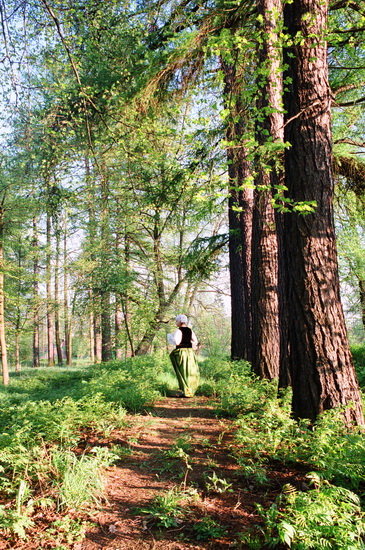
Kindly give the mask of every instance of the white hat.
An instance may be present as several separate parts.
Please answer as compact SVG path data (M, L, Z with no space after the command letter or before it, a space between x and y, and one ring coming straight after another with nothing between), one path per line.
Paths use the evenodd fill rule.
M188 323L188 319L186 315L182 314L180 314L175 317L176 323L181 323L186 324Z

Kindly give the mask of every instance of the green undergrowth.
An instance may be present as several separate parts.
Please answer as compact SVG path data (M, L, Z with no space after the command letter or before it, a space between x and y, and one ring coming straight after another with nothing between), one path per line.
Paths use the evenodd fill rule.
M241 542L249 548L291 548L299 550L327 548L349 550L365 548L365 523L361 503L365 496L365 439L363 430L357 428L350 430L343 425L341 410L328 411L320 416L314 428L308 420L297 422L291 417L291 390L284 391L278 396L277 383L255 379L246 363L238 363L220 373L218 368L213 374L216 394L221 398L217 411L221 415L236 418L237 432L232 451L238 463L242 479L261 492L270 487L270 472L277 468L291 472L294 477L294 485L283 485L282 492L276 501L265 507L257 507L264 524L242 534Z
M167 362L158 358L146 357L122 362L115 361L104 365L97 365L86 368L65 370L49 369L29 370L12 377L10 386L0 390L0 500L6 504L0 505L0 528L8 538L26 537L28 532L32 530L35 516L42 510L45 514L56 512L65 524L71 522L78 537L83 530L83 523L74 523L67 510L78 511L101 504L103 496L103 485L102 472L107 465L124 458L114 445L100 447L97 442L111 436L114 430L124 430L127 412L140 413L150 410L155 400L161 397L158 379L167 368ZM63 531L51 524L44 536L50 540L56 537L59 544L69 542L70 534L59 540ZM81 441L89 436L94 443L85 451Z
M76 369L61 370L53 369L29 370L11 378L11 386L0 389L0 528L10 540L27 537L36 527L36 518L41 515L54 514L42 536L44 549L55 544L67 546L81 540L86 528L85 521L76 519L74 514L100 505L103 501L103 469L115 461L123 461L127 455L126 450L113 442L113 432L126 426L128 413L141 414L151 411L155 401L177 387L168 356L147 356ZM349 431L341 424L341 411L330 411L321 416L313 430L307 422L296 423L290 416L290 391L283 392L278 398L277 385L254 377L247 363L200 357L201 382L197 394L216 397L217 415L233 418L237 426L237 435L232 451L238 463L241 482L254 487L253 491L265 492L272 482L270 475L274 465L299 474L291 485L284 486L276 501L258 509L263 523L240 536L244 547L257 548L274 547L363 549L364 525L360 502L364 496L365 468L365 451L364 434L358 430ZM182 493L166 493L144 510L158 528L179 527L185 520L185 511L194 496L189 490L190 473L193 466L190 459L190 440L179 440L165 454L164 461L174 469L178 463L181 473ZM196 522L196 541L219 537L225 528L208 516ZM235 484L211 471L207 465L206 490L217 492L236 492ZM363 366L361 349L355 359L360 373ZM84 445L88 437L92 444Z

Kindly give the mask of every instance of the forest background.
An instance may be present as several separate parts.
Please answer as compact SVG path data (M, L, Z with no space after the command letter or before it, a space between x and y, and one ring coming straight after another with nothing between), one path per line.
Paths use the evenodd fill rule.
M183 473L183 480L142 511L158 537L162 529L181 524L187 541L224 537L239 547L362 548L365 529L361 501L364 483L364 449L360 385L364 385L365 272L364 245L364 39L365 5L354 0L256 0L168 0L127 2L118 0L0 0L1 41L0 268L0 340L3 383L0 394L0 524L4 547L68 547L83 539L105 495L100 472L112 464L121 469L139 444L126 436L136 413L144 413L176 386L167 357L166 333L174 327L175 313L187 313L202 343L199 357L202 379L197 403L211 399L217 415L239 419L225 453L234 461L233 472L213 470L210 454L226 435L204 443L206 462L196 485L188 487L187 476L197 465L187 441L171 441L171 448L149 458L165 464L167 458L175 460L168 475ZM243 494L258 505L249 522L223 535L218 518L180 507L190 488L200 498L235 495L231 515ZM193 516L199 530L194 533L190 523ZM356 378L349 341L358 373Z
M284 96L293 84L290 67L291 48L300 48L300 30L291 43L278 5L245 3L81 1L77 3L43 1L35 2L2 2L2 77L1 233L0 327L3 366L7 364L7 354L13 367L98 362L166 348L166 334L176 311L183 311L189 314L203 344L203 352L226 355L229 351L230 327L232 323L232 358L252 359L255 371L270 378L277 375L264 352L276 338L267 327L278 323L277 296L267 291L279 282L270 280L266 267L274 273L273 242L264 232L283 211L308 220L316 208L315 197L295 199L279 175L289 143L268 129L268 120L284 113L284 105L268 98L271 74L284 74ZM364 189L363 134L363 11L360 2L332 2L324 37L329 43L329 71L333 125L333 165L336 181L334 204L343 297L351 343L361 344L364 334L364 264L363 193ZM247 245L253 229L252 272L243 263L251 260ZM260 312L250 311L251 303L260 303ZM232 319L226 310L231 291ZM260 335L246 350L253 333ZM265 250L259 259L254 251Z

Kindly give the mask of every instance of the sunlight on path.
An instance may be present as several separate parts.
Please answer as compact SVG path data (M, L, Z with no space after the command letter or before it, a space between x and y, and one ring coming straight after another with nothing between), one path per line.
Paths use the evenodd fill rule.
M251 511L241 507L242 494L208 492L206 488L206 477L213 472L231 479L237 474L237 466L229 455L229 444L232 421L216 419L212 402L204 396L190 399L168 398L157 402L152 415L130 417L131 424L123 443L130 448L130 455L123 458L118 465L108 469L107 488L107 502L103 509L94 516L97 527L88 532L85 541L78 546L79 550L124 549L167 549L171 550L229 548L235 535L249 519ZM192 508L192 517L176 528L156 529L138 509L150 505L153 498L174 487L180 488L184 482L188 486L199 492L200 497ZM194 541L191 528L195 521L207 516L224 521L227 535L206 542ZM181 461L169 460L169 452L177 442L186 446L192 469L184 472Z

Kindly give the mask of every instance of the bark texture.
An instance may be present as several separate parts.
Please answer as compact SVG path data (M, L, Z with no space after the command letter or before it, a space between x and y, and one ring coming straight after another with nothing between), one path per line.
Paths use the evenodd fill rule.
M295 0L285 6L285 23L289 33L294 38L300 32L303 39L294 46L287 57L292 84L285 97L287 115L286 140L292 144L286 155L286 182L289 197L295 201L316 201L317 206L313 214L304 216L296 213L286 215L284 232L288 281L290 361L292 373L293 399L293 412L295 417L315 419L322 411L340 406L348 406L344 413L347 424L362 424L363 420L359 391L348 343L340 298L337 259L333 217L333 191L330 104L331 100L328 82L327 47L324 34L326 29L328 3L322 0Z
M257 7L263 21L261 31L262 41L258 52L260 64L265 70L259 82L260 92L258 107L260 118L256 128L257 138L262 150L257 165L256 185L254 199L252 248L252 325L253 345L252 366L257 375L264 378L273 379L279 377L280 342L279 325L278 276L278 247L275 216L272 200L272 192L280 182L280 173L277 166L277 159L271 148L271 143L283 142L282 83L280 68L281 56L278 44L278 27L281 10L281 0L258 0Z
M230 110L230 117L226 130L227 141L235 145L227 149L229 184L228 218L229 222L229 255L231 298L231 359L236 360L244 359L251 362L252 356L251 309L251 248L252 224L253 190L244 185L251 173L244 144L242 140L245 131L244 124L243 106L240 97L241 87L237 64L222 63L225 84L224 93L226 107Z

